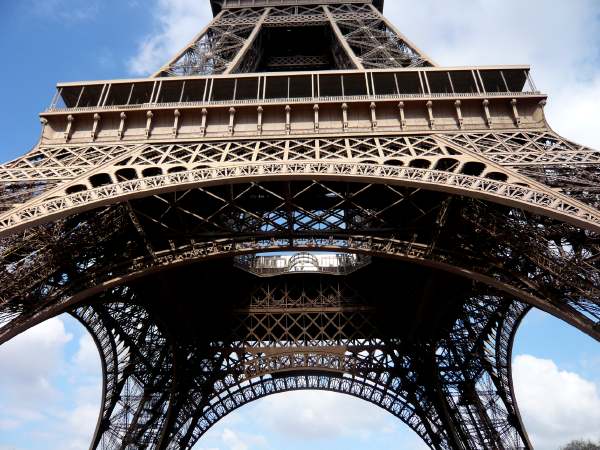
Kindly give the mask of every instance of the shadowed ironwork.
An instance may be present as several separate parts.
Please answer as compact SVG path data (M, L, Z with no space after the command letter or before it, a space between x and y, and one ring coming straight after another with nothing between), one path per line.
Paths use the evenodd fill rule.
M600 319L598 151L570 142L552 131L544 116L545 95L535 87L528 66L441 68L384 19L381 0L216 0L211 2L215 18L197 37L151 78L60 84L50 107L41 114L42 134L39 144L25 155L0 167L0 344L55 315L70 312L90 331L100 351L104 379L102 407L91 449L189 449L221 418L251 401L280 392L310 389L334 391L364 399L390 412L420 436L431 449L532 449L520 417L511 380L511 347L521 319L532 307L544 310L600 341Z

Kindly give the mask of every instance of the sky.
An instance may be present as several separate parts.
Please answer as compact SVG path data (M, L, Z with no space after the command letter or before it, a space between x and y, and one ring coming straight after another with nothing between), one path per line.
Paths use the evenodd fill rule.
M145 76L162 65L194 36L211 18L207 0L0 0L0 49L4 70L0 71L0 160L10 160L35 146L41 129L36 115L50 104L56 82ZM386 0L386 14L400 30L440 65L531 64L536 86L550 96L546 114L555 130L579 143L600 149L600 2L596 0L452 0ZM96 422L100 399L100 362L92 340L75 320L65 315L43 323L0 347L0 450L79 450L88 446ZM521 412L537 449L552 450L575 438L600 439L600 345L542 312L533 312L525 319L517 337L513 361L515 386ZM196 446L196 450L297 450L309 447L313 450L415 450L424 448L415 436L393 417L365 402L340 395L308 392L272 396L245 406L213 427Z

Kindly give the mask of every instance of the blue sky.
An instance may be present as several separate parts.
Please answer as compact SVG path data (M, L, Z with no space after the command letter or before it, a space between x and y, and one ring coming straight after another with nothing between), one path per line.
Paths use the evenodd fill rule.
M162 64L200 29L210 17L207 0L0 0L0 52L4 67L0 74L0 160L8 160L34 147L40 130L37 114L49 104L56 81L121 78L144 75ZM551 95L547 113L555 129L574 140L600 149L600 46L600 3L596 0L557 2L546 0L456 0L451 3L438 0L387 0L387 15L415 42L435 60L444 65L531 63L538 87ZM0 348L0 450L82 449L90 439L99 406L99 361L92 343L78 323L67 317L60 317L37 327ZM515 350L515 385L523 414L537 448L552 450L573 437L600 437L600 345L543 313L535 312L526 318L519 333ZM230 450L305 449L321 450L422 449L417 439L393 418L366 403L334 394L297 393L268 398L242 408L215 426L195 448L205 450Z

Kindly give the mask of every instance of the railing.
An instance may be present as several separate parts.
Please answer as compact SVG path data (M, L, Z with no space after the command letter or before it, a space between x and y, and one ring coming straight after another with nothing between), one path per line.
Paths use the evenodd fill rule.
M248 105L288 104L349 102L368 102L380 100L412 100L483 98L504 97L508 98L521 97L534 97L543 95L539 90L530 92L497 92L485 94L477 93L461 93L457 94L449 93L419 94L362 95L334 96L308 97L285 97L258 99L182 102L158 102L129 105L112 105L68 108L70 107L50 107L44 112L48 113L67 112L71 113L101 111L121 111L142 109L147 110L158 108L194 108L216 106Z
M277 6L295 6L317 4L317 5L326 4L344 4L350 3L367 4L371 3L371 0L224 0L222 7L223 9L234 8L254 7Z
M509 97L533 95L540 95L530 76L528 67L522 66L496 67L448 68L423 68L367 70L327 71L312 73L304 71L261 74L241 74L218 76L170 77L165 78L58 84L58 91L47 112L67 110L80 111L113 109L124 110L152 106L197 106L206 105L333 101L367 101L383 99L462 98L496 96Z

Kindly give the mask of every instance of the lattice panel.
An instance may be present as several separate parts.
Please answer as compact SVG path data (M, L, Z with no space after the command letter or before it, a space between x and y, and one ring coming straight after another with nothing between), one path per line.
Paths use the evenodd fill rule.
M509 355L517 324L526 309L498 298L473 297L464 303L464 313L470 323L466 328L461 317L441 342L435 354L440 386L447 397L445 406L418 382L418 374L425 376L425 369L420 360L430 351L420 347L409 350L403 343L378 339L380 333L373 319L363 331L368 338L355 340L348 334L349 328L341 330L344 347L325 345L318 327L299 328L289 325L293 347L272 346L273 350L253 349L255 338L252 333L244 335L250 340L245 346L234 333L232 345L225 342L207 344L178 342L170 345L152 323L151 315L143 309L121 303L81 308L75 314L94 334L111 371L106 379L105 420L92 448L114 449L124 442L142 442L149 448L191 448L211 426L227 414L249 402L274 393L306 389L313 389L347 393L382 407L403 421L435 449L452 449L456 444L442 421L453 420L463 444L473 448L524 448L528 438L517 424L520 420L512 408L514 395L510 386L492 388L485 370L495 361L496 351ZM289 321L288 314L305 315L309 321L314 320L309 308L323 303L317 290L317 299L306 293L301 301L294 301L281 310L271 300L273 289L265 285L255 292L250 309L238 312L242 325L252 320L256 311L266 309L280 323ZM124 290L111 293L110 298L129 298L133 291ZM281 336L268 335L267 345L281 342ZM136 374L138 369L153 373L149 378ZM349 303L329 300L330 306L339 307ZM174 372L167 360L177 360L178 370ZM351 304L358 308L361 300L354 295ZM323 291L338 292L338 286L324 287ZM467 402L466 386L472 386ZM159 421L165 414L173 420ZM180 390L173 392L171 386L178 386ZM175 355L186 355L185 360L180 359ZM368 308L361 314L369 316ZM294 374L300 368L304 374ZM155 400L147 395L152 392Z
M492 160L501 164L513 166L531 166L538 165L557 166L565 164L596 164L600 162L600 152L587 147L570 142L550 131L536 132L524 132L468 134L448 136L449 140L459 145L482 153Z
M343 36L365 68L420 67L432 65L431 63L408 44L401 36L396 33L378 13L375 9L366 5L355 5L347 4L331 8L335 20L341 31Z
M216 24L210 27L206 33L183 53L177 60L171 63L161 71L161 76L184 76L218 74L225 72L232 63L236 56L243 47L255 27L255 23L234 26Z
M8 163L0 165L0 183L4 182L53 180L60 181L71 179L126 153L133 147L129 145L110 145L66 146L39 146L24 156Z

